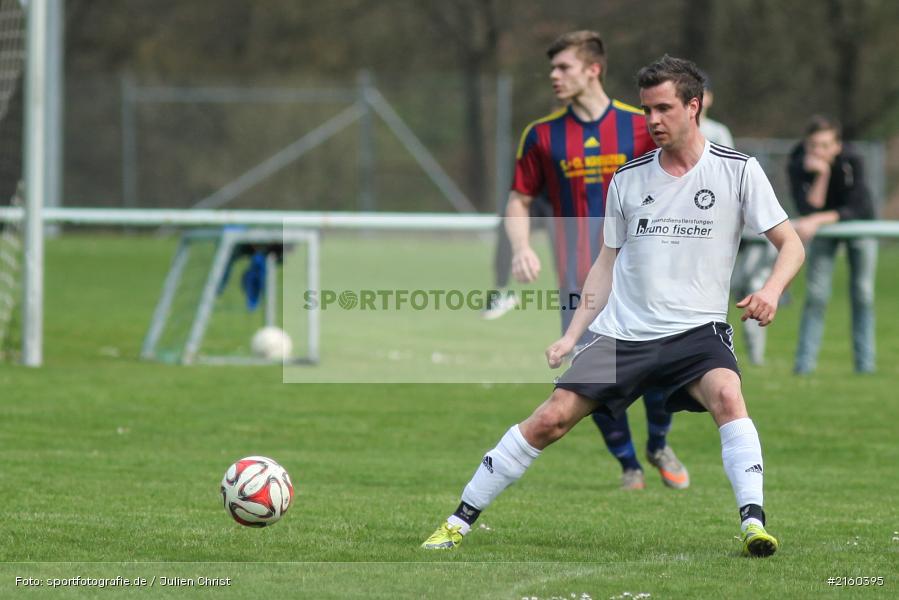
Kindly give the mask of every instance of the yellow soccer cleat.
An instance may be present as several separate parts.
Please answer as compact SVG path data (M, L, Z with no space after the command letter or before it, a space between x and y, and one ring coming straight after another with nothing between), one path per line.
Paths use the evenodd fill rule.
M460 545L463 538L461 531L461 526L458 525L454 526L445 521L420 547L431 550L437 550L452 549Z
M757 557L761 558L773 555L778 550L778 541L766 531L762 525L750 524L743 536L743 555L750 557Z

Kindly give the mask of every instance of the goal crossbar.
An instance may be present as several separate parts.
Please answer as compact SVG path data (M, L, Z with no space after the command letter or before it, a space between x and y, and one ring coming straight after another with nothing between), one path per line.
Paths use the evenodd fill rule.
M46 207L42 215L44 223L90 226L121 226L138 227L183 226L187 227L237 225L276 227L293 227L315 229L357 229L463 231L474 232L494 230L501 222L497 215L446 213L346 212L231 210L135 209L77 208L71 207L59 208ZM880 220L876 221L850 221L823 226L817 231L817 236L843 238L868 237L899 238L899 220ZM25 210L15 207L2 207L0 211L0 222L21 222ZM760 236L750 236L746 239L756 239Z

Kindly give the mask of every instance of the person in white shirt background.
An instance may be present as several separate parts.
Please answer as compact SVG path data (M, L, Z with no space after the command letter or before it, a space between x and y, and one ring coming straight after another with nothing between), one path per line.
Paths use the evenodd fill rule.
M777 253L773 245L763 241L757 242L741 243L731 281L731 290L736 298L741 298L752 291L761 287L770 275ZM714 101L714 95L710 78L705 74L703 101L699 127L704 137L713 143L732 148L736 147L729 127L709 117L708 113ZM754 365L763 365L766 345L766 331L756 320L746 320L742 325L747 354L750 363Z

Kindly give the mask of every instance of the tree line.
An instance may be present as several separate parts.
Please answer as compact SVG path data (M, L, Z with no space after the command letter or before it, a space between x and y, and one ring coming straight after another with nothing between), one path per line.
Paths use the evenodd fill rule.
M633 77L638 68L665 53L694 59L711 77L717 98L712 116L728 124L738 137L798 137L809 114L822 111L839 117L849 138L888 139L899 133L899 88L894 49L899 26L899 3L887 0L661 0L590 2L571 0L534 1L490 0L335 0L321 3L267 0L68 0L66 49L67 95L67 169L75 194L117 194L113 149L118 145L116 89L110 82L126 71L143 83L271 85L352 85L359 70L367 68L424 138L447 136L441 159L479 209L490 211L494 205L491 183L494 132L493 83L500 72L513 77L513 128L517 131L552 108L545 48L559 34L570 29L594 29L603 34L610 57L606 86L612 95L627 102L637 101ZM106 188L98 191L89 138L108 145ZM91 82L106 81L107 99L100 99ZM389 172L391 146L378 140ZM343 151L352 152L353 139L341 141ZM214 185L197 175L197 189ZM105 132L92 125L107 117Z

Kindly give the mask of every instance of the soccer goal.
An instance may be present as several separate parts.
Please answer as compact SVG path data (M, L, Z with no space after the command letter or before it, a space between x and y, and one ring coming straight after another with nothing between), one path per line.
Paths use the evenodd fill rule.
M304 327L295 320L281 318L287 307L282 303L279 311L279 276L301 277L306 289L317 289L319 278L319 235L315 230L227 227L214 229L206 228L187 231L182 236L166 278L142 347L141 358L179 364L254 365L287 362L291 364L316 364L319 359L319 311L307 310ZM253 355L249 344L254 332L264 326L283 328L293 342L293 351L286 360L273 360ZM303 272L286 274L280 265L304 265ZM305 260L296 254L305 252Z

